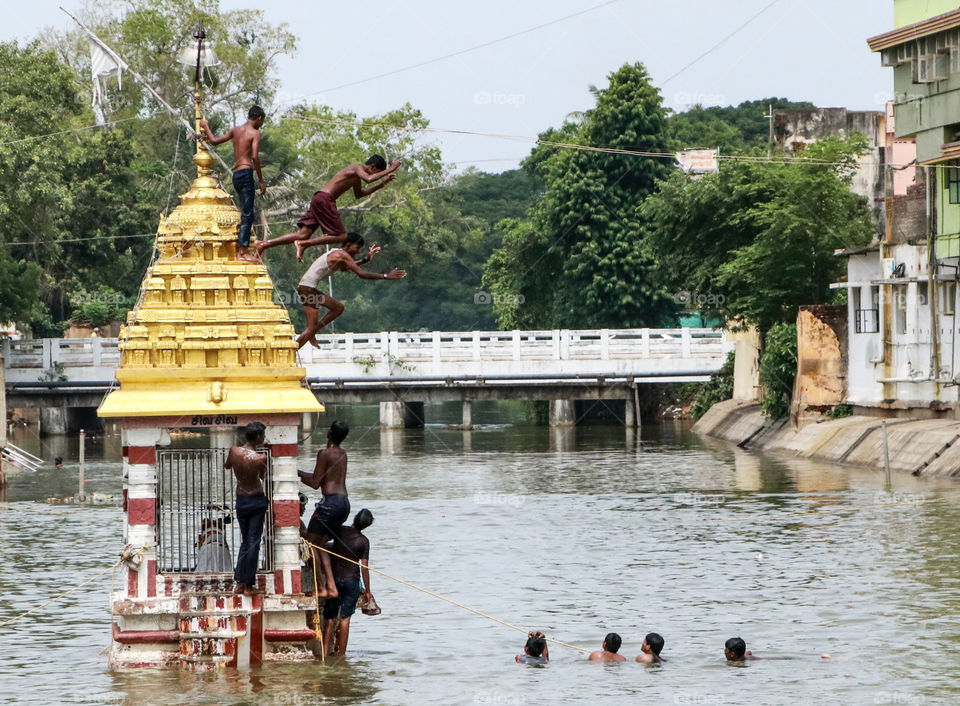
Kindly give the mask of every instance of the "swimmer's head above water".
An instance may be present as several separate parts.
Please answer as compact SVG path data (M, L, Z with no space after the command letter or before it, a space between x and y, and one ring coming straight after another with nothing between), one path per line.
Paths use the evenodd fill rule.
M543 653L546 643L545 639L538 634L528 637L525 646L525 654L532 657L540 657Z
M606 635L603 642L603 649L613 653L617 653L621 646L622 642L622 638L616 633L611 632Z
M664 646L664 638L657 633L651 632L645 636L641 649L644 653L648 653L653 655L658 658Z
M724 651L725 656L728 661L739 661L744 660L747 653L745 641L739 637L734 637L726 640Z

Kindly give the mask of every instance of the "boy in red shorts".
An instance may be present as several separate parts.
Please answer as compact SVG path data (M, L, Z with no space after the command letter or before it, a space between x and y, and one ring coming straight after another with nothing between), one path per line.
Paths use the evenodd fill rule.
M273 239L256 243L257 254L261 254L270 247L295 242L297 250L297 260L302 261L303 250L313 245L345 242L347 234L336 206L336 200L351 188L357 199L373 194L395 178L395 172L401 164L399 160L394 162L388 167L383 156L373 155L362 165L351 165L341 170L319 191L315 193L307 211L298 222L299 231ZM310 238L319 227L324 236ZM379 181L366 189L361 184L368 184Z

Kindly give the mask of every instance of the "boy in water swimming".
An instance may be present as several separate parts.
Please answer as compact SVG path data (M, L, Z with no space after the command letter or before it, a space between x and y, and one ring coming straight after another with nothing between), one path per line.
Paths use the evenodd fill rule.
M636 657L636 662L647 663L659 663L663 661L660 657L660 653L664 645L664 641L663 637L656 633L651 632L646 635L641 646L641 654Z
M545 635L539 632L529 632L523 655L516 655L516 662L523 664L545 664L549 662L549 653Z
M621 637L617 634L612 632L606 635L602 644L602 649L591 653L588 658L589 661L612 662L622 662L627 660L622 655L618 654L622 641Z

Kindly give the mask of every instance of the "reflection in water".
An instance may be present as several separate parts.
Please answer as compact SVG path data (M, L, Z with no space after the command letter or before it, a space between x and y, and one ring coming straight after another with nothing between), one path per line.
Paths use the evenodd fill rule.
M733 451L734 473L735 486L738 490L747 492L760 490L762 486L761 477L761 460L756 454L734 447Z
M324 417L298 459L301 469L311 466L332 418L344 418L351 424L349 486L353 507L370 507L376 519L369 531L372 565L515 624L593 649L610 629L623 635L625 656L634 657L645 633L654 629L666 637L665 668L651 671L633 663L606 669L584 662L582 655L557 646L549 669L522 669L512 662L525 637L375 575L371 585L384 614L354 617L347 661L333 664L276 664L212 675L162 671L109 674L101 650L108 645L110 575L0 632L3 692L36 702L344 704L557 703L569 702L730 703L817 703L954 702L958 697L960 632L952 620L960 608L960 509L955 484L895 476L893 494L883 492L883 474L746 451L687 433L685 425L644 426L642 434L619 427L539 428L498 424L490 409L476 406L474 432L453 429L460 407L429 411L425 429L379 431L375 408L341 409ZM14 442L45 458L64 455L66 467L13 477L0 517L0 623L111 566L121 545L120 508L51 507L43 499L75 492L76 439L36 439L24 432ZM86 472L91 492L119 493L120 441L109 433L88 443ZM752 663L747 669L725 669L721 654L723 640L738 633L759 653L794 656L795 660ZM890 649L908 639L910 650ZM62 673L71 675L66 695ZM836 657L821 663L823 651Z
M576 447L576 427L570 426L568 427L553 427L549 428L550 449L559 454L568 453L574 451Z
M171 670L147 670L136 672L111 673L111 691L129 703L157 703L157 694L173 692L181 703L256 704L317 704L330 702L360 704L377 701L379 675L368 660L361 658L329 659L326 664L291 664L277 663L241 670L229 670L218 673L194 673Z

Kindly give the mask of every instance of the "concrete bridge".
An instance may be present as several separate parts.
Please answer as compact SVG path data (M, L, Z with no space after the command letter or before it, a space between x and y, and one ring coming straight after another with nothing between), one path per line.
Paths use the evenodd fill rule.
M720 330L684 328L515 331L344 333L317 336L320 348L305 347L300 353L300 364L306 368L308 385L324 403L380 403L382 427L416 426L424 422L424 402L462 401L464 428L472 426L470 403L475 400L549 400L551 424L559 426L574 424L574 400L623 400L625 424L636 425L637 384L704 381L721 367L734 345ZM78 425L71 417L74 408L95 408L113 384L119 357L116 339L88 338L84 339L38 339L4 342L7 404L12 407L39 407L46 433L63 433Z

